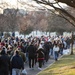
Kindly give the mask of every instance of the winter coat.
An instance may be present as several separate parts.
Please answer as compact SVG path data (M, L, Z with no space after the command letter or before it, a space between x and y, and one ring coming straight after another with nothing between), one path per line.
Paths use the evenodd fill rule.
M24 63L26 60L26 58L24 53L20 51L19 50L19 54L22 58Z
M35 57L36 51L36 49L34 45L30 45L31 46L28 46L27 50L29 58L30 57Z
M2 50L0 57L0 75L2 74L2 72L8 71L9 73L10 64L10 60L8 54L7 56L4 50Z
M39 60L44 60L44 53L42 48L40 48L37 52L38 61Z
M11 64L13 70L13 68L18 69L22 69L20 68L24 69L24 64L23 60L20 56L16 54L16 55L12 57Z

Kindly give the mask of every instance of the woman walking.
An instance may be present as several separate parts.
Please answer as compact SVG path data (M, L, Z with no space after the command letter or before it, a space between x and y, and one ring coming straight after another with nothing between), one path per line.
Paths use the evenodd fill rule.
M38 69L41 70L43 69L41 69L43 64L44 59L44 55L43 48L39 48L37 52L37 56L39 65Z
M53 48L54 54L54 59L57 61L58 58L59 48L58 44L55 44Z

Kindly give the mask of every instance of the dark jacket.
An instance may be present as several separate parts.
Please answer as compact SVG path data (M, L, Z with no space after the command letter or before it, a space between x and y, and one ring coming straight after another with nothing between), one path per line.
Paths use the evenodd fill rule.
M8 74L9 70L10 60L8 56L8 54L7 56L4 50L2 50L0 57L0 75L2 75L5 71L7 74L6 75Z
M43 47L44 47L45 53L48 54L50 49L50 46L48 42L46 42Z
M9 63L10 65L9 58L7 55L1 55L0 58L0 70L1 68L8 69L9 67Z
M24 64L23 60L20 56L16 54L16 55L12 57L12 59L11 63L12 69L14 68L18 69L22 69L20 68L24 69Z
M29 45L27 49L28 53L28 56L31 57L35 57L36 51L36 49L34 45L30 45L30 47Z
M40 48L37 52L38 56L38 60L43 60L44 58L44 53L42 48Z

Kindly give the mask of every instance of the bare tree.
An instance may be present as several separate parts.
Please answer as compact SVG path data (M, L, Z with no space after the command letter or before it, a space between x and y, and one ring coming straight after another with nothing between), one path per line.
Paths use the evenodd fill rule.
M36 1L39 4L47 5L51 7L54 8L55 11L55 13L56 11L59 12L59 15L63 17L65 19L75 27L74 21L75 22L75 17L70 14L69 12L66 11L64 8L62 8L62 6L59 4L59 1L62 2L63 0L55 0L55 3L51 3L50 0L33 0ZM54 4L57 4L59 7L56 7ZM47 9L51 10L48 7ZM69 2L66 0L66 2L65 2L67 4L66 2ZM69 1L72 1L72 0ZM65 0L64 0L65 1Z
M57 12L55 11L59 12L59 15L65 19L70 23L71 23L71 26L72 24L75 28L75 17L68 12L68 11L63 8L62 7L59 3L60 2L64 3L74 8L75 8L75 0L54 0L55 2L56 3L51 3L50 0L33 0L35 1L39 4L42 4L46 6L46 5L54 8L55 12ZM54 4L57 4L59 7L54 6ZM73 54L73 49L72 47L71 54ZM51 10L48 8L47 8L47 9ZM73 41L71 42L73 43ZM73 44L72 45L73 48ZM72 38L73 40L73 37Z

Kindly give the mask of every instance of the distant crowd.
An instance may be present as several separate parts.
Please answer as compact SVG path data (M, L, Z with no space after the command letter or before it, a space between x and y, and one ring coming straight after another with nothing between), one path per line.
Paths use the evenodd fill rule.
M41 36L40 38L38 37L31 37L33 36L26 38L22 38L16 37L10 36L12 37L5 38L1 38L0 41L0 75L21 75L21 71L25 68L24 64L27 63L29 64L29 69L34 69L34 67L36 64L37 62L38 64L38 69L41 70L42 70L42 66L49 60L51 56L53 57L55 61L57 61L59 56L62 55L63 55L63 50L65 49L69 49L71 44L71 37L56 36L54 37L55 36L52 37L48 36L50 37Z

